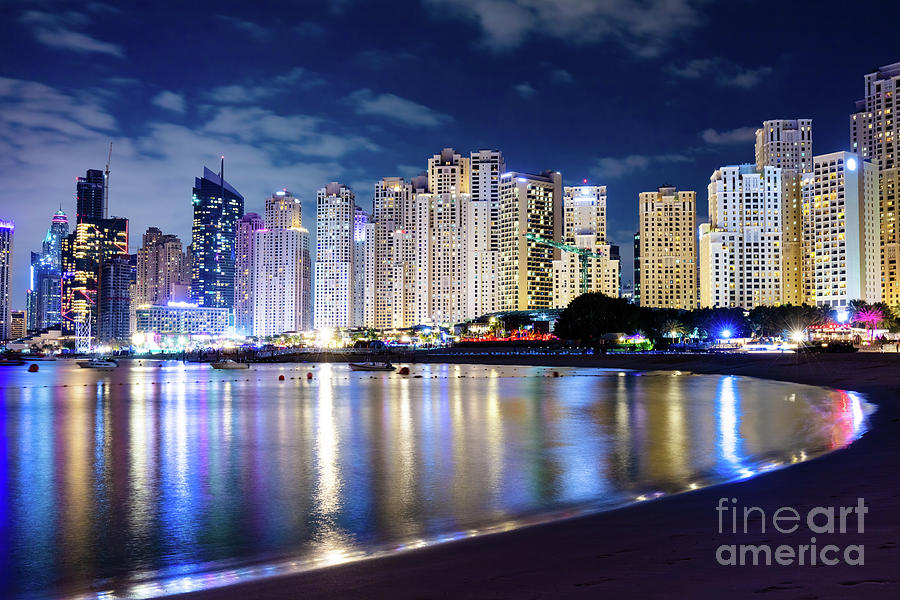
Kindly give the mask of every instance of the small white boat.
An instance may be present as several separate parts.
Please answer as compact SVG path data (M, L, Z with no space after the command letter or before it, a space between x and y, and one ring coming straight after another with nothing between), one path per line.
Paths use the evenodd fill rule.
M227 360L218 362L211 363L212 368L217 369L223 370L227 370L248 369L250 364L246 363L237 362L228 358Z
M383 362L350 363L349 364L350 369L354 371L394 371L396 368L389 362Z
M90 358L92 359L76 361L80 368L87 368L107 370L119 367L117 360L106 358Z

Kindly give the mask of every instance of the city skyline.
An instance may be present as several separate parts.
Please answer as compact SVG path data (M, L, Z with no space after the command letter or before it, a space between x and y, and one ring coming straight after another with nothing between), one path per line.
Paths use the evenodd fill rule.
M669 182L681 189L702 190L715 167L753 161L746 145L759 123L769 118L811 117L816 124L816 152L847 150L847 116L863 92L861 75L892 61L888 17L873 24L872 42L865 49L820 47L816 57L830 64L829 94L821 94L818 73L804 68L806 57L784 49L804 47L821 28L838 27L845 8L837 3L816 6L813 27L799 30L787 23L768 24L762 42L728 18L695 2L653 3L631 12L611 4L585 4L576 18L552 14L525 2L509 2L510 18L488 18L476 4L429 1L392 16L354 1L328 8L282 9L277 13L217 14L206 6L184 7L173 20L166 11L149 12L140 24L123 8L56 3L53 10L23 5L12 8L10 18L21 24L2 43L9 60L0 89L9 153L0 168L11 183L2 193L3 217L17 221L13 306L24 307L28 257L58 204L75 220L73 177L104 166L110 139L113 143L108 215L128 217L135 233L152 226L190 240L189 183L204 164L213 168L222 153L229 164L228 180L248 198L247 210L261 212L262 199L285 186L302 199L307 214L314 214L315 191L331 180L349 184L363 208L370 211L374 183L387 176L411 176L423 170L422 159L447 146L463 153L480 148L500 148L510 168L536 174L548 168L562 172L565 186L588 181L608 188L609 239L622 247L624 265L631 260L628 241L636 228L636 194ZM270 47L285 35L313 44L339 33L350 42L315 58L288 53L274 57ZM173 38L190 41L157 56L141 43L137 28L164 20ZM426 58L446 43L455 43L460 60L436 63ZM193 40L185 26L203 18L218 35ZM387 27L401 27L410 34L389 43L372 34ZM469 100L472 90L499 110L484 111ZM174 59L186 65L177 75L163 67ZM698 220L705 219L705 201L699 200ZM73 67L90 63L73 79ZM130 252L136 251L139 239L132 235ZM646 94L646 80L657 86Z

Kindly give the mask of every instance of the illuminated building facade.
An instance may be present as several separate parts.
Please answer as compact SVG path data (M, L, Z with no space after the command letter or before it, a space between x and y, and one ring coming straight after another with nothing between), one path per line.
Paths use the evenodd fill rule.
M10 339L15 340L25 337L27 333L27 316L26 311L10 311Z
M506 170L505 162L502 154L499 150L479 150L470 153L469 161L471 176L471 200L468 205L467 228L467 314L469 319L499 311L498 277L499 259L499 239L500 177Z
M33 330L42 329L60 324L61 306L60 283L62 257L62 241L69 233L68 220L66 214L61 210L52 216L51 224L43 242L41 252L31 252L31 274L28 316L28 329Z
M163 338L174 336L200 336L213 338L225 336L229 331L230 309L224 308L200 307L193 303L172 301L162 306L143 305L137 308L136 313L137 324L135 328L138 345L145 341L164 342Z
M196 178L192 196L193 216L191 254L192 269L191 294L193 301L202 306L221 308L233 308L234 298L235 268L234 246L236 222L244 215L244 198L221 176L204 167L203 177Z
M76 220L87 219L102 219L107 218L107 208L105 194L105 181L104 174L101 170L91 169L86 171L85 177L76 177Z
M878 165L880 175L879 190L881 283L883 301L890 305L900 304L900 229L898 225L898 187L900 183L900 128L897 123L897 115L900 110L900 62L884 66L865 76L865 97L856 103L856 112L850 116L850 138L852 150L865 160L870 160Z
M757 306L774 306L782 303L783 291L782 268L783 235L782 220L782 169L766 165L758 172L754 164L721 167L712 174L708 188L709 214L710 223L701 225L699 257L700 308L739 307L749 310Z
M755 156L757 169L767 166L789 169L801 173L809 172L812 167L812 119L777 119L764 121L761 128L756 130Z
M265 228L254 231L252 306L253 310L253 335L261 337L273 336L288 332L297 332L309 329L310 282L308 277L309 243L309 232L302 227L302 207L300 199L294 197L287 189L276 193L265 201Z
M0 340L10 340L11 333L10 312L12 276L12 266L14 227L13 221L0 220Z
M317 247L315 271L315 298L314 321L316 329L329 328L345 328L351 326L354 271L354 237L355 195L349 187L337 182L331 182L317 192Z
M588 258L587 288L589 292L599 292L612 297L619 297L620 265L617 248L614 257L606 233L606 215L607 193L606 186L581 185L564 188L562 243L590 250L603 258ZM554 293L553 307L563 308L582 293L582 271L580 258L572 252L561 252L559 258L553 261Z
M370 221L370 216L360 206L355 206L354 211L353 241L354 247L353 255L354 257L352 297L350 326L358 328L366 326L365 292L366 286L366 256L367 246L375 243L373 230L371 240L367 239L367 227Z
M116 257L128 255L128 220L123 218L95 219L84 218L77 223L74 231L64 238L62 243L61 310L62 335L76 336L82 344L97 336L98 326L101 265Z
M98 325L97 337L100 342L121 341L129 341L131 334L131 300L130 293L135 280L135 267L131 257L127 255L117 255L102 262L100 267Z
M804 293L807 304L816 306L847 307L851 300L859 299L868 302L877 302L881 300L879 211L878 200L879 173L877 165L861 159L859 155L847 151L814 156L812 172L804 175L801 182L803 221Z
M265 223L262 217L256 213L247 213L236 223L235 252L235 284L234 307L235 329L238 334L246 336L253 334L253 292L255 280L254 256L255 248L255 232L265 228Z
M524 234L529 233L551 240L559 242L562 236L563 207L563 193L561 176L558 172L546 171L540 174L509 172L502 175L500 181L499 236L499 269L498 302L500 310L530 310L552 308L554 299L553 261L560 259L559 250L526 238Z
M696 191L677 191L675 187L664 186L653 192L639 193L640 281L640 305L644 307L657 308L693 309L697 307L696 224Z

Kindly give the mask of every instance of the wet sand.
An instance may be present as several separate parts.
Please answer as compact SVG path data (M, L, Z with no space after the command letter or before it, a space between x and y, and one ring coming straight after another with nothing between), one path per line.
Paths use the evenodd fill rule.
M900 383L900 354L861 353L845 355L781 355L550 357L435 356L427 361L657 369L744 375L859 391L879 408L870 419L868 432L850 447L807 462L746 480L655 500L604 513L520 529L305 573L182 595L190 599L385 598L726 598L900 598ZM855 506L861 497L868 508L864 534L855 533L854 519L846 535L819 535L818 544L865 544L865 565L802 566L720 566L715 559L720 544L764 544L797 546L810 543L810 532L804 525L794 534L774 533L769 525L765 534L719 535L716 505L721 497L738 499L739 506L759 506L770 516L781 506L792 506L802 515L815 506Z

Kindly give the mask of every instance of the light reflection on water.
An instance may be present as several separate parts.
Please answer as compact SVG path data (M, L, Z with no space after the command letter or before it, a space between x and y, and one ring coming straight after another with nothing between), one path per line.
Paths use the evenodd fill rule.
M70 362L42 363L39 374L6 367L0 374L0 590L1 596L55 593L147 597L328 564L622 504L754 474L846 445L862 433L868 406L854 393L728 376L634 373L593 369L557 369L563 377L549 377L551 370L538 367L411 365L412 375L352 373L344 365L270 365L237 372L217 372L200 365L127 363L111 373L82 370Z

